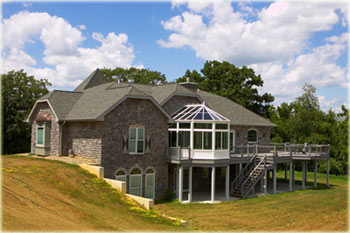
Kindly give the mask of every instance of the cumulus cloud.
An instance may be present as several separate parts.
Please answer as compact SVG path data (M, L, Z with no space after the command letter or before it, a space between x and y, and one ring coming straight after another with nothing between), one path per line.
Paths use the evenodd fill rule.
M24 69L27 73L35 75L36 78L46 78L52 83L55 88L71 88L75 86L91 72L98 67L108 67L113 68L117 66L124 67L129 67L135 57L132 45L129 44L127 35L123 33L117 34L112 32L105 36L96 32L92 34L92 38L101 44L94 48L85 48L81 46L82 42L87 39L82 34L81 30L85 29L85 25L79 25L74 27L62 18L56 16L52 16L47 13L41 13L22 11L3 21L2 26L3 33L2 72L6 72L13 69ZM45 68L36 67L38 63L35 59L25 52L25 45L42 42L44 46L43 57L43 62L49 67Z
M338 35L325 39L324 44L314 48L310 47L310 39L315 32L331 30L333 26L339 23L343 25L349 23L344 20L348 14L346 2L274 2L259 10L246 3L241 2L237 4L237 9L233 8L231 1L218 0L201 2L193 0L189 1L178 0L173 2L173 7L187 6L187 10L161 23L164 29L171 32L167 40L161 39L157 41L161 47L174 48L182 48L187 47L193 50L198 58L210 60L228 61L238 66L246 65L255 69L257 73L261 74L265 82L264 87L260 91L267 91L275 95L279 101L289 101L300 93L300 88L306 81L311 82L318 87L337 85L345 87L348 81L346 69L337 65L337 60L346 52L349 34ZM255 16L257 20L248 20L248 16Z

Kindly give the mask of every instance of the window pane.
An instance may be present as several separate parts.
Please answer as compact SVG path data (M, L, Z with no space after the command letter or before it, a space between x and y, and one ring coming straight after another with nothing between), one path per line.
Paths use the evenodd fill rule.
M222 148L221 141L221 132L216 132L215 137L216 137L215 140L215 149L221 149Z
M226 167L221 167L220 174L221 172L221 176L226 176Z
M194 123L194 128L197 129L212 129L212 124L210 123Z
M136 128L130 128L130 139L136 139Z
M176 147L176 133L177 135L176 131L168 131L169 139L169 147Z
M132 174L141 174L141 171L137 168L136 168L132 170L131 173Z
M143 153L143 148L144 142L140 140L137 142L137 153Z
M136 143L134 140L130 140L129 143L129 152L136 152L136 147L135 149Z
M228 132L222 132L222 149L228 149Z
M194 132L194 149L202 149L202 132Z
M177 128L176 123L171 123L173 124L169 124L168 128Z
M120 181L124 181L125 183L126 179L126 176L124 175L117 175L116 178L116 180Z
M228 125L226 124L216 124L216 129L228 129Z
M123 171L118 171L116 175L118 176L121 175L125 175L125 172Z
M204 132L204 149L212 149L212 132Z
M143 140L144 136L144 129L142 128L138 128L137 132L138 130L138 139L139 139Z
M190 127L190 123L179 123L179 128L184 128L189 129Z
M41 145L43 144L44 128L42 127L38 127L37 130L38 131L37 134L37 144Z
M249 130L248 133L248 142L256 142L257 140L257 132L254 130Z
M190 132L186 131L179 131L178 135L179 139L179 146L184 147L189 147L190 145Z
M203 168L202 172L203 170L202 177L207 178L209 173L208 170L208 168Z

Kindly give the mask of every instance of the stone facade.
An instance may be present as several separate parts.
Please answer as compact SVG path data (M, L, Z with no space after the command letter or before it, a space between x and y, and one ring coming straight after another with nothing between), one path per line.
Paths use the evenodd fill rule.
M175 112L182 107L187 104L194 104L201 103L199 99L195 97L179 96L174 96L164 104L163 105L162 107L170 116Z
M60 135L59 130L60 130L60 126L58 122L56 120L55 116L49 106L47 102L38 102L36 106L32 115L31 119L29 119L29 123L30 122L32 127L31 140L31 153L34 153L35 149L36 141L36 131L37 125L35 120L36 116L40 113L47 113L51 115L51 122L50 127L51 125L50 138L50 155L59 155L60 140L59 139Z
M68 122L63 126L62 135L63 140L62 143L62 155L68 155L70 149L74 155L81 156L99 164L101 162L102 152L102 128L101 130L102 122Z
M269 145L270 143L270 131L271 127L253 126L241 126L231 125L230 128L231 131L235 130L235 143L237 147L241 146L245 146L250 143L248 143L248 138L247 138L249 130L253 129L257 131L258 141L257 143L260 145ZM259 152L266 152L266 151L263 151L260 147ZM237 150L237 154L241 151ZM270 150L267 147L267 151Z
M117 171L122 170L126 171L127 179L127 189L129 192L129 175L133 168L139 168L143 175L142 184L144 197L145 177L145 173L148 168L152 168L155 173L155 198L158 200L167 188L168 172L168 166L166 162L166 151L168 143L168 119L150 100L131 99L127 99L104 117L105 119L100 128L102 135L102 155L101 164L104 168L106 178L114 179ZM137 154L122 153L123 141L123 135L129 135L129 127L135 125L144 127L145 137L149 136L151 140L151 153Z

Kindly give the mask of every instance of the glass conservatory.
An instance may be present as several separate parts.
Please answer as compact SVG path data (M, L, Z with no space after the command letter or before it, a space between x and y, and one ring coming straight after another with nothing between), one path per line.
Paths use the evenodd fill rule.
M185 159L191 158L192 159L224 159L229 158L229 136L230 120L206 106L205 103L200 104L190 104L183 107L174 113L171 117L177 122L169 125L168 133L169 137L169 150L172 158Z

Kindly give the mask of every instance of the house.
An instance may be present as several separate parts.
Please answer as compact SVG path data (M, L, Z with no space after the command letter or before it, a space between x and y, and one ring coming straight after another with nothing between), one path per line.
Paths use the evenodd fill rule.
M32 126L31 152L40 155L53 156L65 156L72 154L87 158L104 167L105 177L125 181L128 193L149 198L159 199L167 188L173 190L180 201L192 201L193 192L210 192L210 198L214 203L216 191L223 191L226 199L231 195L245 197L259 184L266 194L267 184L267 175L270 170L274 173L274 193L276 189L276 163L288 163L292 172L295 162L303 162L304 186L306 181L307 161L329 160L329 145L301 145L302 149L308 153L302 153L298 145L270 145L270 131L274 124L234 102L226 98L200 90L197 84L189 82L158 85L144 85L129 83L109 82L102 72L97 69L72 91L62 91L54 90L37 100L30 113L27 120ZM291 171L290 186L292 190L294 177Z

